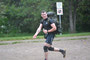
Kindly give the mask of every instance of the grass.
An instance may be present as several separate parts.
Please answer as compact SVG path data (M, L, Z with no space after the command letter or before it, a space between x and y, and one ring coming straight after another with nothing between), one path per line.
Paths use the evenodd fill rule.
M7 43L0 43L0 45L4 45L15 44L21 43L25 43L25 42L17 41L13 41L15 42ZM34 43L43 42L45 41L27 41L26 43L31 43L29 42ZM70 40L83 40L81 39L85 40L88 38L77 38L75 39L67 39ZM56 41L60 41L60 39L58 40L54 40Z
M23 42L16 41L14 42L11 43L13 44L21 43Z
M83 40L81 39L85 40L88 38L75 38L73 39L68 39L71 40Z
M56 35L56 37L68 37L79 36L89 36L90 34L90 32L85 32L83 33L79 33L67 34L60 35Z
M33 39L32 37L34 36L18 36L16 37L0 37L0 41L7 41L18 40L22 40ZM40 39L44 37L42 36L38 36L37 38L39 39L40 37Z
M4 34L2 35L0 35L0 41L7 41L20 40L28 40L26 39L30 40L28 39L33 39L32 36L33 38L33 34L9 34L11 35L5 34L7 35ZM80 36L89 36L90 34L90 32L86 32L84 33L80 33L68 34L56 35L56 37L67 37ZM40 35L36 38L39 39L43 38L43 35ZM16 43L18 42L13 42Z
M14 41L16 42L8 43L0 43L0 45L6 45L13 44L22 43L24 42Z
M0 43L0 45L8 45L8 43Z

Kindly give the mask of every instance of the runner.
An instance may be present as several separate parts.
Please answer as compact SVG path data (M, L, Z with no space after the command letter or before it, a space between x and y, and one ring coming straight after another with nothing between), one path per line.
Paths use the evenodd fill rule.
M40 21L40 24L36 32L33 37L34 38L38 37L37 36L40 32L43 27L44 36L46 40L43 47L45 54L45 60L48 60L48 50L51 51L61 52L62 53L64 58L65 58L66 54L66 50L61 49L53 47L52 44L53 40L55 36L54 30L55 32L56 30L57 29L53 20L51 18L51 21L50 19L48 23L48 19L47 12L43 10L41 13L41 17L44 19Z

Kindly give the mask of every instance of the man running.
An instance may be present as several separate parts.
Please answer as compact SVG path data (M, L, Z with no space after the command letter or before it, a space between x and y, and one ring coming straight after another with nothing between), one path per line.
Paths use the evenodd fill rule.
M52 19L48 20L47 12L46 11L42 11L41 13L41 17L44 19L41 21L40 20L40 24L36 32L33 37L34 38L38 37L37 36L40 32L43 27L43 33L44 31L46 41L45 42L43 48L43 49L45 53L45 60L48 60L48 50L51 51L61 52L61 54L62 52L64 59L66 55L66 51L58 48L52 47L52 42L55 36L54 30L55 32L56 30L57 29L55 24L53 20Z

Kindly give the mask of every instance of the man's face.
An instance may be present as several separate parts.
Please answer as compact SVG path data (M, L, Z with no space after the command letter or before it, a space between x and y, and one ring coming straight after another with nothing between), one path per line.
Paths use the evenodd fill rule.
M46 12L42 12L44 13L41 13L41 17L44 19L48 18L47 17L47 13Z

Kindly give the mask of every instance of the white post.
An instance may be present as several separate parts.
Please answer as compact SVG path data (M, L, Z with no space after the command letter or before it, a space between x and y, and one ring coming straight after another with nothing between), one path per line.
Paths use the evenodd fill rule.
M62 28L61 23L61 15L63 15L63 11L62 2L56 2L57 11L57 15L59 15L59 17L60 29ZM62 32L59 34L62 35Z
M60 29L62 28L61 23L61 15L59 15L59 17ZM62 32L59 34L62 35Z

